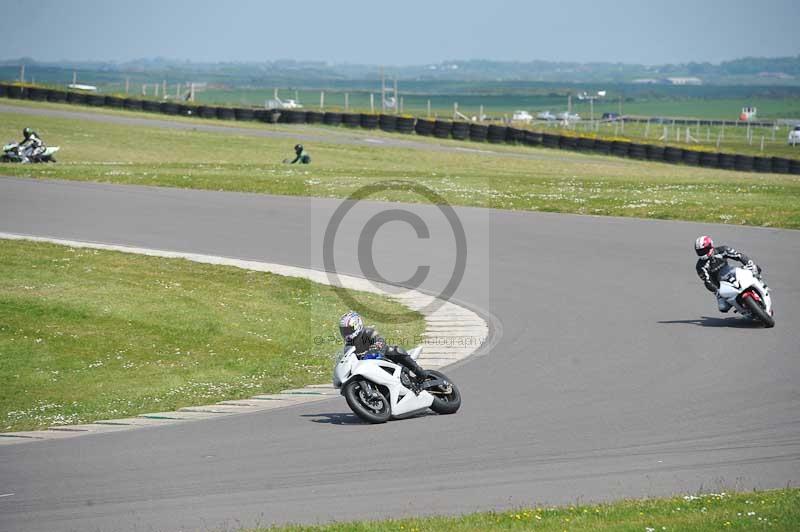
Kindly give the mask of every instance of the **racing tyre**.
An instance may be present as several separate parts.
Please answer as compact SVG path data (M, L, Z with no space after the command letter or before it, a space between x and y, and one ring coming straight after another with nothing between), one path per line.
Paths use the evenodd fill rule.
M434 397L433 402L430 407L434 412L442 415L453 414L459 410L461 403L461 395L456 385L442 373L434 370L428 370L427 374L435 379L445 379L449 384L449 390L445 390L440 387L433 388L428 390Z
M351 409L358 417L367 422L375 424L384 423L389 420L391 413L390 405L388 399L375 385L371 385L376 389L376 395L373 397L369 397L365 390L363 379L355 379L347 383L344 388L343 393L347 402Z
M774 318L768 314L761 304L752 297L742 298L744 304L755 318L762 323L763 323L766 328L772 328L775 324Z

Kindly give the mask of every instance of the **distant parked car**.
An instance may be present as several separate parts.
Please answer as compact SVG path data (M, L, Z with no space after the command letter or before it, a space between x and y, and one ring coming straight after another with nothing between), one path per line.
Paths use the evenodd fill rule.
M530 122L533 120L533 116L529 112L525 110L518 110L513 113L512 120L515 121Z
M581 119L580 115L576 113L569 113L565 111L566 112L559 113L557 117L558 117L559 120L568 121L580 121Z
M800 143L800 125L796 125L789 133L788 138L788 144L795 145Z
M608 121L616 121L620 119L620 115L617 113L611 112L607 112L602 114L601 120Z
M536 115L537 119L542 120L553 121L557 119L557 118L554 114L549 111L545 111L541 112Z

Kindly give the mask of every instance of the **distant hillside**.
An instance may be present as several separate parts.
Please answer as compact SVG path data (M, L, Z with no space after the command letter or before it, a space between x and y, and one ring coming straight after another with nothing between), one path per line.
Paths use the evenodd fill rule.
M388 78L396 77L404 81L556 82L567 83L629 83L638 79L657 79L669 77L698 77L704 84L721 85L800 85L800 55L792 57L768 58L743 58L717 64L692 62L684 64L651 66L619 63L584 63L541 61L515 62L483 60L453 60L435 64L385 67L384 72ZM144 59L121 63L64 61L55 63L39 62L31 58L0 60L0 79L16 79L19 75L19 65L26 64L26 78L47 82L62 83L71 79L74 70L83 82L101 83L128 77L137 82L157 82L163 79L180 82L204 81L236 87L257 86L315 86L338 84L345 86L354 81L379 78L380 67L376 65L332 64L323 62L284 60L255 63L198 63L160 58Z

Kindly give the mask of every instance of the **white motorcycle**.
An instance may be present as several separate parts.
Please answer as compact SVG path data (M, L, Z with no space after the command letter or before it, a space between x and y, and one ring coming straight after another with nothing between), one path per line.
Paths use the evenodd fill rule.
M748 318L762 322L768 329L775 325L773 314L772 303L769 289L764 284L750 269L734 267L727 265L719 273L720 286L718 291L719 295L732 305L735 311Z
M334 388L340 389L352 411L361 419L370 423L383 423L391 419L398 419L411 416L425 411L429 408L439 414L453 414L459 409L461 402L459 389L443 374L437 371L428 370L428 377L421 383L416 382L409 374L408 369L378 355L368 354L362 359L355 354L355 348L351 346L344 349L337 357L333 377ZM420 356L423 347L418 347L407 353L415 360Z
M25 158L19 149L19 143L11 142L3 146L1 155L0 156L0 162L24 162ZM46 147L45 150L40 153L29 156L29 162L36 163L57 162L54 156L61 148L57 146L53 146L51 147Z

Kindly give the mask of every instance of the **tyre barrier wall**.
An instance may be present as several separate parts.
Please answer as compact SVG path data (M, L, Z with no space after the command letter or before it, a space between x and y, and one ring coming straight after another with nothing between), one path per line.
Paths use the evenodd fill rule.
M360 124L362 128L369 129L378 129L379 116L375 114L365 113L360 113Z
M434 123L433 133L434 137L444 139L450 138L452 130L452 122L448 121L440 120L436 120Z
M306 111L306 123L311 124L321 124L323 120L324 113L317 111Z
M344 113L340 116L342 116L342 124L348 127L360 127L361 122L359 114Z
M234 115L236 120L241 121L250 121L255 120L255 113L253 109L245 108L234 108Z
M342 124L342 114L338 112L325 112L323 118L323 123L326 125L338 126L338 125Z
M379 117L379 127L382 131L387 132L395 132L397 128L397 118L395 115L391 115L381 114Z
M470 136L470 124L466 122L453 122L451 132L452 138L456 140L468 140Z
M290 109L260 109L198 106L170 101L159 101L93 93L82 93L42 87L0 83L0 97L113 108L126 110L242 121L255 120L270 123L341 125L408 134L414 132L419 135L479 142L522 144L529 146L540 146L638 159L746 172L775 173L800 175L800 160L777 157L768 157L739 154L698 151L671 146L655 145L544 133L494 124L489 125L443 120L417 119L413 117L381 114L309 111ZM747 125L765 127L773 126L772 122L756 122L700 120L699 125ZM663 119L656 123L687 125L698 125L698 120L682 119ZM625 122L649 122L646 118L626 117Z
M490 143L501 143L505 142L506 135L507 131L507 126L495 125L493 124L488 126L488 131L487 138Z
M415 126L415 131L418 135L425 136L432 136L435 122L431 120L425 119L417 119Z
M477 142L486 142L488 135L488 126L480 124L470 124L469 140Z
M396 132L404 134L410 134L414 132L416 123L416 118L409 116L398 116L396 122Z

